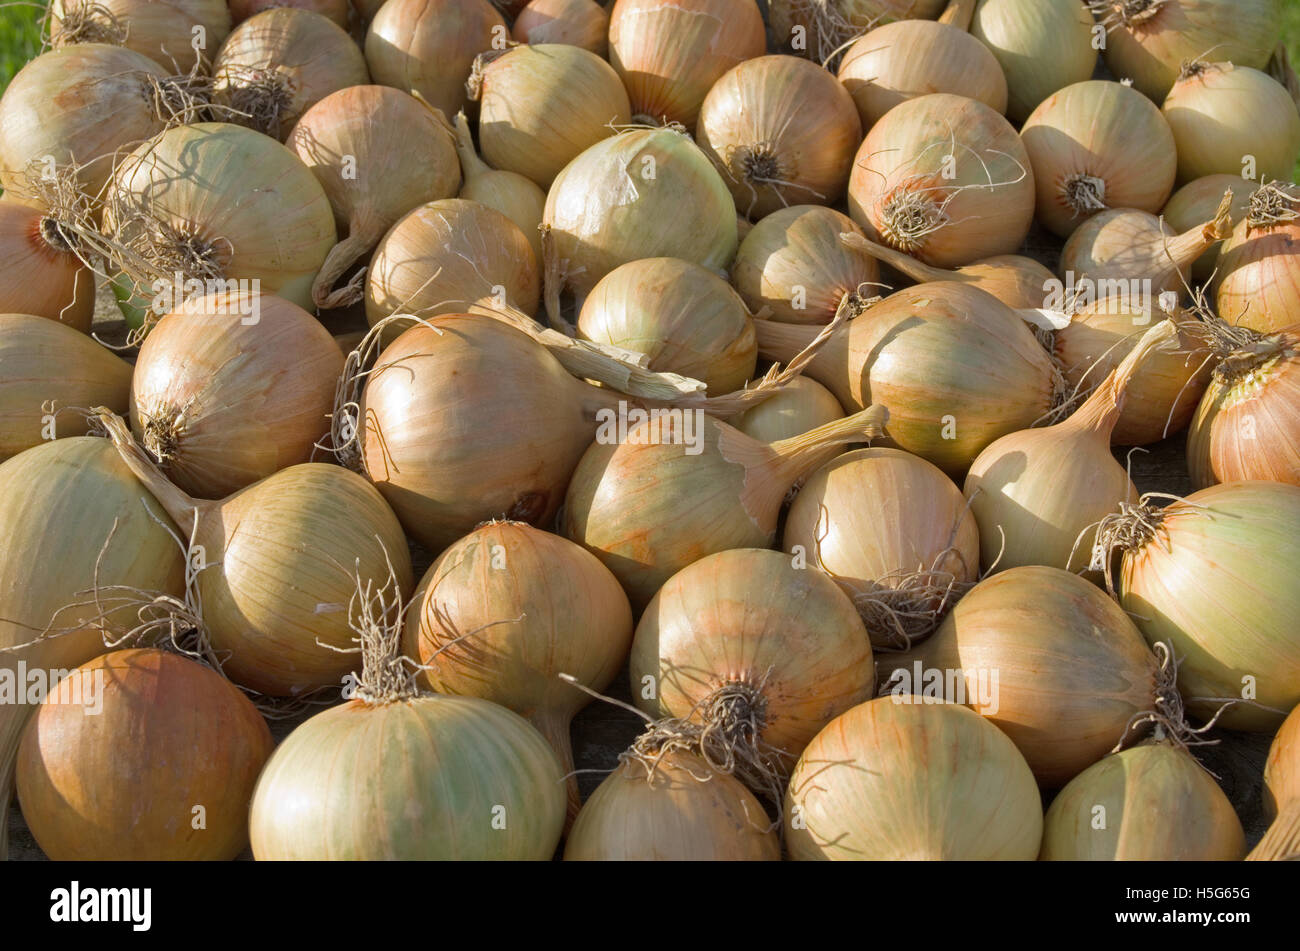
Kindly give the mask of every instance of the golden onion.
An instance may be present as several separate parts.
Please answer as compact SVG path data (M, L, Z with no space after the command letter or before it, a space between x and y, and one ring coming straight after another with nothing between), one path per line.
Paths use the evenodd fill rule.
M458 197L481 204L500 212L516 224L527 239L539 264L543 259L543 248L540 230L546 201L546 193L533 181L515 172L493 169L480 159L475 149L465 115L462 111L455 118L456 149L460 160L463 183Z
M733 418L731 424L746 435L763 442L774 442L794 437L843 418L844 411L832 393L820 384L808 377L801 376L795 379L780 392L764 400L756 406Z
M0 275L0 312L33 315L51 319L83 333L89 333L93 319L95 296L95 276L77 253L79 243L77 237L61 226L58 217L10 200L0 200L0 258L7 263Z
M1258 189L1258 184L1243 178L1240 174L1217 174L1195 179L1177 190L1166 204L1160 213L1166 224L1176 233L1188 231L1200 223L1212 219L1226 192L1233 192L1229 212L1232 223L1240 222L1248 213L1250 197ZM1203 285L1209 281L1216 265L1220 244L1216 243L1197 259L1191 270L1191 282L1195 285Z
M1266 333L1286 330L1300 321L1300 186L1269 184L1258 189L1250 199L1250 211L1221 246L1212 290L1219 316L1228 323Z
M53 0L49 8L49 30L51 46L56 49L75 44L102 43L125 47L148 57L170 72L186 73L198 66L206 66L231 31L232 11L223 0Z
M518 42L528 44L572 44L604 58L608 49L609 13L595 0L532 0L518 14L512 28L512 36Z

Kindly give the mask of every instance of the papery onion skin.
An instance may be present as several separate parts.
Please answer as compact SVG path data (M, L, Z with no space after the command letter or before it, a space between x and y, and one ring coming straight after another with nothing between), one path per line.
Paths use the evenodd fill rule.
M465 114L460 112L455 119L456 149L460 159L463 183L458 197L479 203L500 212L516 224L528 240L539 266L543 259L543 248L540 230L545 208L546 193L533 181L518 173L492 169L480 159L474 145Z
M949 704L898 703L894 697L884 697L859 705L830 723L809 745L791 777L784 808L786 844L793 860L1031 860L1036 857L1043 825L1040 795L1027 764L1008 738L969 710Z
M559 843L565 812L561 767L543 737L517 714L484 699L425 695L413 699L371 706L358 699L323 711L299 726L275 751L258 781L250 812L251 845L256 860L549 860Z
M0 275L0 313L29 314L52 319L84 334L90 333L95 304L95 276L74 251L56 219L38 210L11 200L0 200L0 259L5 260L5 269Z
M256 778L274 746L268 726L249 699L217 672L181 655L152 648L111 652L82 665L61 682L27 725L17 762L17 787L25 821L43 852L54 861L137 860L234 860L248 845L247 812ZM202 811L202 824L194 823L198 806Z
M881 23L912 18L935 20L947 7L947 0L771 0L769 8L771 26L777 46L791 46L797 53L817 62L824 62L835 51L867 30Z
M937 92L961 95L984 103L999 113L1007 112L1008 90L1002 68L987 47L965 31L949 25L918 19L908 19L877 27L853 43L842 57L837 73L838 79L853 97L864 129L868 129L893 107L906 100Z
M851 97L827 70L795 56L775 55L750 59L729 71L714 84L700 109L695 139L721 173L741 214L754 220L795 204L833 205L844 195L855 153L862 140L862 127Z
M505 20L486 0L390 0L381 6L371 19L364 45L366 62L374 82L422 95L426 101L449 117L454 116L467 102L466 84L476 55L493 48L502 48L509 35Z
M1005 111L1014 122L1023 122L1042 101L1061 88L1090 79L1094 72L1099 52L1093 42L1094 21L1088 10L1075 0L980 0L974 11L969 32L988 47L1004 72L1008 93Z
M1213 778L1188 751L1160 742L1141 745L1108 755L1078 775L1055 797L1045 816L1041 860L1196 861L1240 861L1245 851L1244 832L1233 806Z
M802 376L797 378L781 391L731 420L731 425L753 438L765 442L773 442L794 437L844 417L844 412L835 396L823 386L810 378Z
M1216 713L1223 700L1238 699L1248 687L1261 707L1243 703L1231 705L1216 721L1225 728L1261 732L1275 730L1284 714L1300 702L1300 636L1293 620L1300 615L1300 595L1292 568L1300 552L1300 487L1270 482L1252 481L1222 484L1196 492L1164 509L1153 540L1124 554L1119 581L1121 601L1149 642L1166 641L1179 659L1179 687L1191 713L1204 719Z
M958 602L934 635L894 663L909 674L918 662L925 671L957 672L956 685L965 696L946 696L975 710L1008 735L1023 754L1039 783L1046 788L1058 788L1108 753L1124 736L1131 716L1154 709L1159 665L1135 626L1116 602L1089 581L1055 567L1031 566L1008 569L981 582ZM892 670L885 664L881 671L882 684L888 683Z
M46 420L43 403L53 400L54 408L105 406L124 413L128 402L133 368L107 348L71 328L35 315L0 314L0 462L55 436L85 436L89 424L75 411L59 413Z
M845 232L862 234L860 227L848 217L832 209L814 205L800 205L773 212L757 223L741 242L731 269L731 281L753 313L769 308L772 319L792 323L825 324L832 320L845 294L873 295L881 274L873 257L843 245L838 236Z
M1177 171L1176 147L1172 131L1157 107L1135 90L1115 82L1091 80L1065 87L1039 104L1024 124L1020 134L1032 163L1037 193L1037 216L1040 223L1059 237L1066 238L1091 214L1106 208L1128 208L1157 213L1172 193Z
M694 129L701 106L709 90L724 73L743 61L764 55L766 44L765 28L757 6L749 0L617 0L610 12L609 37L609 59L628 91L634 115L655 123L679 123L689 131Z
M1283 331L1300 321L1300 220L1283 220L1273 223L1255 223L1249 215L1237 224L1232 235L1221 244L1212 291L1219 316L1230 324L1247 327L1265 334ZM1290 210L1300 212L1300 188L1293 185L1282 189L1290 197Z
M1035 175L1030 158L1011 125L998 113L981 102L947 94L933 94L906 101L892 109L868 133L855 160L848 191L849 214L872 239L911 254L927 264L948 268L968 264L979 259L1018 251L1033 224Z
M533 0L521 10L512 27L512 36L518 42L532 44L566 43L581 47L603 58L607 55L609 14L596 0Z
M350 5L346 0L229 0L229 9L234 23L237 24L260 12L277 7L291 7L305 9L323 15L341 27L348 28Z
M231 31L232 13L225 0L53 0L49 7L51 45L55 48L85 42L111 42L147 56L169 72L186 73L214 54Z
M753 325L742 298L723 280L702 267L673 258L648 258L622 265L604 276L584 301L577 323L578 338L608 344L648 355L651 371L671 372L703 381L711 395L720 395L742 388L756 372L757 348Z
M757 798L733 776L712 771L697 755L670 751L651 769L635 758L614 768L586 801L567 839L564 861L780 861L780 842Z
M1166 204L1160 214L1167 224L1176 232L1184 232L1198 224L1212 218L1226 191L1233 191L1233 199L1230 208L1231 222L1240 222L1248 212L1250 196L1258 189L1258 183L1243 178L1240 174L1218 174L1195 179L1177 190ZM1191 270L1191 282L1195 285L1203 285L1209 282L1215 267L1220 245L1216 245L1199 257Z

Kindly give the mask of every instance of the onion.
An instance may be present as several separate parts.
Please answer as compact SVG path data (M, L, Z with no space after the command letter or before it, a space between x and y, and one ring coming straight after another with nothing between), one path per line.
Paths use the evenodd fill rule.
M1286 88L1263 72L1225 62L1215 64L1198 61L1186 64L1161 107L1177 142L1179 178L1185 182L1213 174L1234 174L1262 180L1289 180L1300 157L1300 115Z
M1156 352L1171 349L1178 332L1169 320L1150 328L1087 400L1063 422L1042 429L1028 429L1005 436L988 446L972 464L963 489L979 525L983 565L991 571L1029 565L1044 565L1075 570L1088 566L1093 540L1081 536L1123 502L1135 502L1138 495L1126 471L1110 453L1113 432L1129 397L1129 383Z
M239 24L250 17L266 10L278 7L290 7L308 10L323 15L341 27L346 29L349 24L350 5L348 0L229 0L229 9L234 23Z
M1183 320L1175 319L1179 340L1170 351L1159 350L1151 354L1134 372L1111 441L1116 446L1139 446L1157 442L1185 428L1194 415L1211 377L1210 352L1194 326ZM1146 306L1116 297L1093 302L1075 313L1066 327L1054 333L1053 352L1066 380L1075 394L1086 395L1113 373L1138 342L1152 320Z
M329 333L314 317L293 304L268 294L258 299L258 322L245 322L232 295L211 295L187 302L160 320L142 345L131 384L131 420L133 432L159 468L184 492L205 499L220 499L293 465L310 461L316 443L328 430L335 388L343 367L343 355Z
M609 15L602 6L593 0L533 0L520 11L514 22L511 35L517 42L529 44L571 44L587 50L603 58L608 50Z
M577 321L578 338L608 344L649 356L648 369L659 372L671 372L703 381L713 396L740 390L755 373L757 349L753 323L741 298L725 281L700 266L672 258L649 258L625 264L608 273L586 298Z
M731 272L732 282L748 306L756 313L766 307L775 320L792 323L825 324L831 321L846 293L859 300L866 287L878 283L880 273L873 257L841 244L840 235L847 231L861 236L861 229L848 217L831 209L813 205L802 205L774 211L755 225L739 246Z
M1163 220L1176 233L1185 232L1214 217L1226 191L1233 192L1229 212L1231 221L1240 222L1248 212L1250 196L1257 190L1258 184L1245 179L1238 174L1208 175L1190 182L1175 192L1161 212ZM1191 269L1191 280L1194 285L1203 285L1210 281L1215 266L1219 247L1218 243L1199 257Z
M615 267L641 258L671 256L718 270L730 266L738 244L734 201L717 171L688 135L669 129L635 129L607 138L583 152L557 176L548 194L544 220L554 241L555 259L568 285L583 296Z
M1242 66L1261 69L1266 65L1282 31L1281 4L1276 0L1094 0L1089 4L1100 22L1108 28L1104 60L1116 77L1131 79L1137 88L1157 103L1164 101L1184 64L1213 51L1215 56Z
M248 844L248 808L257 776L274 746L266 722L246 696L217 672L186 657L156 649L117 650L83 664L62 680L28 723L19 751L16 772L17 788L26 824L44 853L54 861L141 860L233 860Z
M1229 323L1266 333L1285 330L1300 321L1300 186L1271 183L1260 188L1252 197L1248 214L1221 247L1213 286L1218 314Z
M835 717L872 696L876 677L870 642L853 604L825 574L798 566L780 552L746 548L713 553L674 574L649 603L636 628L628 669L638 707L656 720L673 718L651 729L661 736L690 738L714 769L732 771L755 790L780 796L782 778L815 735Z
M1016 253L1026 237L1033 219L1035 173L1031 171L1029 157L1011 125L998 113L982 103L959 96L936 94L909 100L895 107L871 129L857 154L848 190L849 213L871 238L937 267L955 267L994 255Z
M589 147L613 134L616 127L628 125L631 114L628 96L616 72L598 55L572 45L518 46L502 54L486 53L476 61L470 82L472 98L480 101L479 140L484 159L495 167L525 175L545 190L568 164Z
M562 530L566 536L586 546L619 578L636 609L644 606L671 575L709 554L736 548L770 547L775 540L778 516L786 494L802 478L838 453L838 446L878 438L888 414L883 407L874 407L786 441L764 444L701 412L656 417L628 426L625 441L607 425L577 464L565 501ZM682 499L691 499L690 507L682 507Z
M925 458L952 476L963 474L980 451L1000 436L1028 427L1051 409L1056 369L1023 319L983 290L954 283L932 283L897 292L837 329L804 371L832 391L845 409L853 412L875 401L891 408L887 443ZM755 320L760 356L786 362L818 333L818 328Z
M920 458L895 449L875 448L843 454L816 471L801 488L786 517L782 547L830 575L855 602L876 648L905 648L915 639L930 634L952 604L978 577L980 552L978 528L958 488L938 468Z
M1216 722L1230 729L1271 732L1300 700L1300 635L1294 621L1300 614L1300 591L1294 583L1294 565L1300 554L1300 487L1271 482L1234 482L1201 490L1158 511L1146 500L1107 520L1101 529L1094 564L1109 565L1112 550L1124 551L1119 579L1120 604L1133 616L1148 642L1167 642L1179 659L1178 683L1189 710L1202 718L1218 712L1224 700L1236 701L1221 712Z
M1147 743L1106 756L1077 776L1055 797L1045 817L1041 860L1239 861L1245 850L1244 832L1232 804L1215 781L1190 753L1167 742Z
M851 97L829 72L805 60L783 55L757 57L731 69L713 85L700 110L695 138L723 176L741 214L756 219L792 204L835 204L845 193L855 152L862 140L862 127Z
M769 0L770 22L777 44L790 44L799 53L818 62L826 62L841 48L864 32L882 23L913 18L936 20L948 5L948 0Z
M61 227L58 217L10 200L0 200L0 258L6 262L4 270L0 272L0 312L33 315L52 319L83 333L89 333L93 319L95 298L95 276L77 254L79 243L75 234Z
M898 698L881 698L859 705L830 723L809 745L791 778L785 809L785 837L790 856L794 860L1033 860L1039 848L1042 824L1041 796L1024 759L1005 735L962 706L895 702Z
M497 704L477 698L441 696L418 692L409 660L399 652L402 587L395 589L390 585L376 591L361 585L351 605L366 665L348 702L317 714L293 731L272 755L258 781L250 812L251 845L256 860L549 860L559 843L566 811L561 768L545 739L521 717Z
M286 138L298 119L311 107L335 91L369 82L365 59L347 31L324 16L307 10L280 6L257 14L237 27L222 46L214 64L214 101L238 113L232 120L282 140Z
M88 431L84 417L75 412L53 415L59 408L105 406L124 413L128 403L133 367L90 338L46 318L17 314L4 314L0 316L0 462L55 436L82 436ZM46 402L54 403L46 416Z
M189 558L194 566L202 623L214 653L223 658L223 672L235 683L270 696L293 697L321 687L334 686L355 668L348 601L357 585L380 584L393 572L400 592L414 588L409 555L399 524L376 490L360 476L336 466L312 462L287 468L220 501L197 501L166 480L135 442L122 419L103 412L99 417L124 461L173 519L191 535Z
M974 11L969 31L990 50L1004 73L1008 94L1005 111L1013 121L1023 122L1044 99L1066 86L1092 79L1099 53L1093 41L1094 19L1077 0L980 0Z
M776 442L794 437L843 418L844 410L831 392L811 378L801 376L792 381L785 389L736 417L730 422L736 429L761 442Z
M1135 90L1116 82L1084 81L1062 89L1039 104L1022 127L1021 136L1032 163L1037 192L1037 215L1041 225L1065 239L1089 216L1107 208L1126 208L1156 213L1171 195L1177 170L1176 147L1170 126L1157 107Z
M365 296L366 316L372 326L395 312L421 317L463 312L476 301L493 298L531 315L539 308L541 274L527 238L506 215L476 202L455 198L423 204L397 221L380 242L371 261Z
M107 441L96 437L76 437L44 442L0 464L0 530L6 543L0 565L0 671L9 683L23 685L19 695L0 704L0 858L7 854L7 808L11 797L13 770L21 734L32 708L27 684L52 678L104 652L104 633L133 625L138 604L127 598L108 600L98 607L88 597L96 588L107 595L130 589L144 593L177 596L184 590L185 560L170 532L176 531ZM32 570L40 564L51 570Z
M448 116L454 116L467 102L466 85L476 56L488 49L503 47L509 35L504 19L486 0L390 0L373 12L364 45L366 62L374 82L421 95L428 103Z
M1296 707L1286 719L1272 742L1264 768L1264 801L1265 813L1273 822L1255 849L1247 856L1247 860L1276 860L1293 859L1300 854L1300 707Z
M568 837L564 857L565 861L779 861L781 854L780 842L758 800L735 777L712 770L699 756L673 750L648 763L642 758L627 757L595 790L582 809Z
M179 73L188 73L197 66L205 66L213 51L217 50L230 32L232 15L224 0L53 0L49 8L49 31L51 45L56 49L75 44L104 43L127 48L148 57L164 68Z
M567 777L570 817L576 816L580 803L569 732L572 718L591 698L558 678L566 672L591 691L603 691L621 669L633 638L632 614L626 597L613 576L590 553L564 539L521 523L493 522L478 528L443 552L431 566L416 591L404 631L404 652L425 666L421 678L437 692L490 699L528 718L552 746Z
M999 64L987 47L962 29L926 20L907 19L875 28L854 42L841 61L836 75L855 101L863 129L869 129L898 103L932 93L952 93L980 101L999 113L1006 113L1008 93L1007 81Z
M461 164L463 183L459 197L479 203L500 212L516 224L528 240L538 263L543 260L543 248L540 230L546 199L546 193L532 181L524 176L514 172L493 169L481 160L476 152L464 112L457 114L455 121L456 148Z
M302 307L311 307L311 284L335 241L336 234L328 199L314 176L288 149L258 132L230 124L204 123L172 128L136 149L119 167L109 190L103 221L128 278L114 290L146 301L157 294L157 281L174 283L177 273L187 281L241 281L265 294L276 294Z
M616 0L609 18L609 58L628 92L637 121L677 123L692 131L707 93L722 75L741 62L764 55L767 39L761 15L753 0Z
M286 143L317 178L330 201L337 224L348 236L331 251L313 285L313 302L322 309L344 306L362 298L361 289L350 286L332 292L334 284L349 268L374 248L386 231L404 215L424 203L455 197L461 186L460 164L444 118L404 92L383 86L353 86L328 95L304 114Z

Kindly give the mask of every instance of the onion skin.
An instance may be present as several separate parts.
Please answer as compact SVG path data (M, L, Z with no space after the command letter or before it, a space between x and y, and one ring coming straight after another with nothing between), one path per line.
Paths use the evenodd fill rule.
M629 661L629 674L637 707L655 719L674 717L701 723L703 702L717 689L740 683L757 689L764 701L759 741L776 750L789 767L818 732L835 717L872 696L876 680L871 645L856 609L835 583L812 566L799 568L783 553L757 549L737 549L709 555L673 575L651 600L637 626ZM651 698L643 687L651 682L656 687Z
M1272 742L1264 768L1263 804L1266 816L1271 819L1271 825L1255 849L1247 856L1247 860L1293 860L1300 852L1300 707L1296 707L1286 719Z
M617 73L598 55L571 45L516 46L481 68L479 138L484 159L494 167L522 174L546 190L561 170L586 149L614 133L614 128L630 123L631 105Z
M964 682L966 704L1007 734L1015 743L1043 788L1058 788L1107 754L1124 735L1131 716L1154 709L1159 664L1128 616L1109 596L1081 577L1049 566L1014 567L984 580L962 598L932 637L894 663L909 674L919 661L923 670L962 671L957 684ZM891 672L887 665L880 674L886 684Z
M1213 217L1226 191L1234 193L1229 213L1232 222L1240 222L1248 212L1250 197L1258 187L1257 183L1242 178L1240 174L1219 174L1195 179L1176 191L1160 213L1165 222L1176 233L1184 232ZM1191 279L1194 285L1203 285L1209 282L1214 270L1220 245L1216 244L1198 258L1192 268Z
M731 269L731 281L749 308L756 313L768 307L772 319L790 323L827 325L833 318L845 294L872 293L866 286L879 282L879 269L873 257L841 243L841 233L863 234L857 224L839 212L816 205L801 205L772 212L754 226L741 242Z
M1291 569L1300 555L1300 487L1270 482L1234 482L1201 490L1164 509L1153 540L1124 554L1119 582L1122 607L1132 615L1148 642L1166 641L1180 660L1179 686L1190 712L1201 718L1211 717L1221 704L1199 701L1194 698L1240 698L1245 676L1255 677L1256 702L1276 710L1290 710L1300 702L1300 639L1293 621L1300 613L1300 598ZM1276 729L1283 715L1246 704L1236 704L1224 712L1217 723L1229 729L1263 732Z
M857 706L833 721L812 741L792 775L785 803L785 839L793 860L1032 860L1038 852L1042 825L1041 798L1025 760L1006 736L961 706L894 702L896 698L882 697Z
M333 22L346 29L348 25L350 4L345 0L229 0L229 9L233 21L236 25L264 10L280 7L290 7L308 10L325 16Z
M759 800L733 776L715 772L698 756L675 751L667 753L650 771L642 761L633 759L621 764L601 782L585 805L567 839L564 861L780 861L780 842Z
M1152 103L1135 90L1115 82L1089 80L1066 87L1040 103L1024 124L1020 134L1032 164L1037 194L1037 218L1042 225L1061 238L1068 238L1085 219L1102 208L1088 206L1069 192L1083 176L1103 183L1086 191L1106 208L1125 208L1156 213L1170 197L1177 172L1176 145L1167 121Z
M417 589L403 630L404 653L426 667L420 678L438 693L477 697L498 703L527 718L551 744L567 778L570 820L577 814L580 805L569 732L572 717L590 702L590 696L557 677L566 672L592 691L603 692L621 669L632 641L633 621L630 606L616 579L587 551L562 538L524 524L495 522L482 526L444 551L429 569ZM480 633L456 642L473 630Z
M116 651L85 663L63 680L27 725L17 761L17 787L25 821L44 853L54 861L141 860L234 860L248 844L247 810L257 776L274 746L267 724L247 697L220 674L186 657L154 649ZM202 824L196 829L196 807L202 807Z
M1217 313L1230 324L1247 327L1266 334L1283 331L1300 321L1300 220L1283 221L1271 224L1256 225L1248 218L1238 223L1231 236L1221 245L1212 292L1215 296ZM1300 202L1292 198L1292 209L1300 208ZM1300 195L1300 190L1292 188L1289 194Z
M89 334L93 319L95 300L95 277L69 246L55 219L38 210L10 200L0 200L0 258L7 262L0 276L0 313L29 314L54 320L84 334Z
M187 73L197 65L207 66L201 57L211 57L231 31L232 14L224 0L70 0L53 0L49 7L51 44L55 49L84 42L82 37L95 37L94 42L109 41L149 57L170 73ZM199 49L195 49L196 40L201 42Z
M531 180L518 173L493 169L481 160L475 150L467 121L463 112L456 116L455 127L456 148L461 165L463 183L458 197L479 203L500 212L516 224L528 240L538 263L543 262L543 249L540 229L544 213L546 193Z
M603 58L608 52L609 15L601 5L592 0L532 0L520 12L514 22L511 35L517 42L531 44L569 44L581 47Z
M46 438L43 402L53 400L56 408L106 406L123 413L127 409L132 376L132 366L87 336L44 318L20 314L0 314L0 462L43 442ZM55 416L54 431L59 437L86 435L88 427L84 417L74 411Z
M1007 112L1008 90L1003 70L988 48L964 29L920 19L897 21L875 28L850 46L840 63L836 76L855 101L863 129L869 129L890 109L904 101L937 92L961 95L981 102L999 113Z
M700 109L695 138L725 179L740 213L755 220L796 203L834 205L845 193L855 153L862 140L862 126L850 95L825 69L795 56L775 55L751 59L730 70L714 84Z
M559 842L566 812L560 763L542 736L516 714L496 704L475 698L423 695L414 699L372 706L356 699L318 714L295 729L272 756L259 779L250 811L251 844L256 860L550 860ZM505 819L504 829L493 825L497 816Z
M450 117L465 107L467 100L466 82L469 78L475 56L491 48L502 48L509 35L505 20L486 0L392 0L383 4L371 19L364 45L366 62L374 82L421 95L428 103Z
M583 303L577 325L578 339L610 344L649 356L648 368L657 372L672 372L705 382L710 395L721 395L741 388L754 376L757 358L757 345L752 321L741 298L725 281L702 267L672 258L649 258L623 265L603 277Z
M780 392L731 420L731 425L752 438L765 442L774 442L794 437L844 417L844 411L832 393L820 384L810 378L801 376L794 380Z
M628 91L634 115L656 123L679 123L692 132L706 95L720 77L741 62L764 55L766 44L765 26L756 4L749 0L617 0L610 12L609 37L609 59Z
M1215 781L1191 754L1168 743L1148 743L1106 756L1076 777L1056 796L1046 814L1040 859L1059 861L1101 860L1136 861L1239 861L1245 852L1244 831L1231 803ZM1096 827L1100 816L1105 826Z
M869 131L856 157L848 190L849 213L871 239L911 254L927 264L949 269L995 255L1015 253L1025 240L1033 219L1035 174L1028 155L1011 125L998 113L982 103L959 96L938 93L909 100L895 107ZM914 223L918 215L935 220L922 229Z

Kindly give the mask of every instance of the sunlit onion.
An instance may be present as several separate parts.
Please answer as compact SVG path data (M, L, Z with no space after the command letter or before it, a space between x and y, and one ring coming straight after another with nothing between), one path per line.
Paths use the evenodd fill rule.
M569 44L578 46L604 58L608 48L609 13L594 0L532 0L519 14L512 27L512 36L518 42L532 44Z
M49 29L51 44L56 49L69 45L89 43L103 43L124 47L145 55L169 72L186 74L198 64L210 61L230 32L234 3L229 9L225 0L54 0L50 5Z
M747 435L762 442L775 442L797 436L844 417L843 409L830 391L809 377L800 376L783 390L731 420L733 426Z
M546 198L545 192L533 181L515 172L493 169L480 159L474 146L467 119L462 111L455 118L456 149L460 160L463 183L458 197L481 204L500 212L516 224L528 240L539 263L543 260L543 250L540 228L543 217Z
M1213 290L1218 316L1232 324L1267 333L1285 330L1300 321L1300 186L1270 184L1259 189L1252 197L1246 218L1238 223L1232 235L1221 246Z
M93 318L95 298L95 276L74 251L76 236L63 229L56 217L10 200L0 200L0 258L7 262L0 274L0 313L30 314L55 320L83 333L89 333Z

